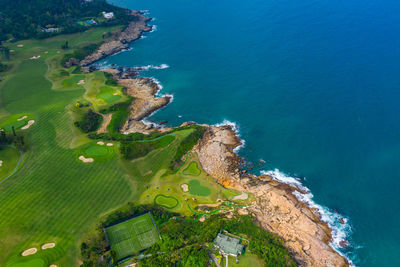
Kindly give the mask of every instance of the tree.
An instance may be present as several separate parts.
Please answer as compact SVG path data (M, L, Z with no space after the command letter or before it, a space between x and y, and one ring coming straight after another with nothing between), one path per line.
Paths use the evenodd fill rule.
M16 134L14 126L12 126L13 137L14 136L16 136Z

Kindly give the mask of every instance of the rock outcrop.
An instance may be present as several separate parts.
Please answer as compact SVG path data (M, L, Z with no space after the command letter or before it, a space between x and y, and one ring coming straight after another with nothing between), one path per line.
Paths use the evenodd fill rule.
M262 227L282 237L286 246L293 254L298 262L303 266L348 266L347 260L328 245L332 238L329 226L320 220L320 214L297 199L293 192L301 190L292 186L278 182L265 175L258 177L244 173L241 168L242 159L235 154L233 149L242 143L230 126L209 126L203 138L195 148L203 169L215 178L217 182L226 187L250 193L257 198L247 209L250 214L255 217Z
M139 38L143 32L151 31L152 27L147 25L147 23L150 19L144 16L138 11L132 11L131 15L135 17L136 19L129 23L129 25L122 31L114 33L112 37L103 43L95 52L88 56L80 62L80 66L87 66L95 62L108 56L129 48L128 44L134 41Z

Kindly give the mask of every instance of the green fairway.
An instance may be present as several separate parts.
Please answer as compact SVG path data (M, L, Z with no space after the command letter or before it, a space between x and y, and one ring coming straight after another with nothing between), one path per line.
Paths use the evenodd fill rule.
M190 194L198 196L206 196L210 195L211 192L209 188L202 185L201 184L199 180L190 180L189 183L189 190Z
M12 131L12 127L14 127L15 130L17 130L26 125L27 125L28 121L33 119L34 117L32 114L28 113L18 113L20 114L15 114L8 117L4 120L0 122L0 129L4 129L5 132L10 132Z
M15 148L11 146L0 146L0 176L0 182L10 176L16 169L20 160L21 156L22 156L20 151L19 151Z
M74 87L79 85L77 83L82 80L85 80L85 75L73 75L73 76L62 81L62 85L66 87Z
M46 266L44 260L40 258L36 258L31 260L25 261L17 262L8 266L12 267L44 267Z
M97 94L97 98L104 100L107 103L112 103L121 99L122 97L114 88L107 86L103 86L101 87L100 88L100 92L101 93Z
M150 213L146 213L146 214L139 216L115 225L106 228L106 232L111 246L111 249L116 252L116 256L118 260L125 258L132 255L136 252L138 252L153 245L160 237L156 227L153 222Z
M156 196L154 200L155 204L159 205L168 209L170 209L175 208L178 204L179 203L177 199L171 196L168 196L160 194Z
M196 176L200 175L201 172L199 168L198 169L198 165L197 162L193 161L194 162L191 162L188 166L183 172L183 174L187 175L191 175Z

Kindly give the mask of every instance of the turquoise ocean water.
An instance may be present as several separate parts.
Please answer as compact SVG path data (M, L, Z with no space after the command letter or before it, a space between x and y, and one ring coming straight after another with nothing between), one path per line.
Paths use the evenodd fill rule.
M154 114L150 119L156 122L168 120L170 125L178 125L185 121L214 124L227 120L237 124L241 137L247 142L239 153L255 166L254 173L269 171L277 178L288 180L293 177L307 187L314 196L312 200L323 207L324 217L335 229L335 246L343 238L352 244L346 249L338 249L359 266L400 266L400 103L400 2L392 0L373 1L349 0L324 1L318 0L275 0L221 1L201 0L196 1L178 0L112 0L115 4L134 9L148 10L156 30L133 44L131 50L108 58L103 63L130 67L167 64L169 68L145 71L140 75L155 77L164 87L161 93L174 94L174 100L170 105ZM346 218L347 224L343 225L337 220L341 217ZM262 165L257 162L262 158L267 162Z

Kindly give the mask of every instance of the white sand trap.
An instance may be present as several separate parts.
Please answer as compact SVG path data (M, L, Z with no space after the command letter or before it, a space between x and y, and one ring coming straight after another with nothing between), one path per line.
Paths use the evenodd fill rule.
M184 192L188 192L189 190L189 186L186 184L182 184L181 187Z
M32 248L28 249L21 253L23 254L20 255L24 256L27 256L35 254L37 252L37 248Z
M57 265L53 264L51 265L48 266L50 267L57 267Z
M100 145L104 145L104 142L100 141L98 141L97 144Z
M114 146L114 144L112 143L107 143L107 146L112 147L110 146Z
M16 46L18 47L23 47L25 45L20 44L18 45Z
M20 121L25 119L28 118L26 115L22 117L16 120Z
M54 248L55 247L55 243L47 243L41 246L42 251L43 250L51 248Z
M1 168L3 164L3 160L0 160L0 166Z
M237 196L235 196L231 199L236 200L246 200L248 198L248 194L243 192L239 195Z
M78 85L82 85L86 83L85 82L84 80L81 80L77 82Z
M79 155L79 160L80 160L85 163L89 163L94 162L94 159L92 158L85 158L82 154L80 157Z
M113 93L113 95L119 95L119 93Z
M35 60L33 59L38 59L42 56L39 55L38 56L34 56L29 59Z
M23 130L27 129L32 125L33 125L35 121L33 120L29 120L27 124L20 129Z
M10 53L14 53L16 51L14 50L10 50Z

